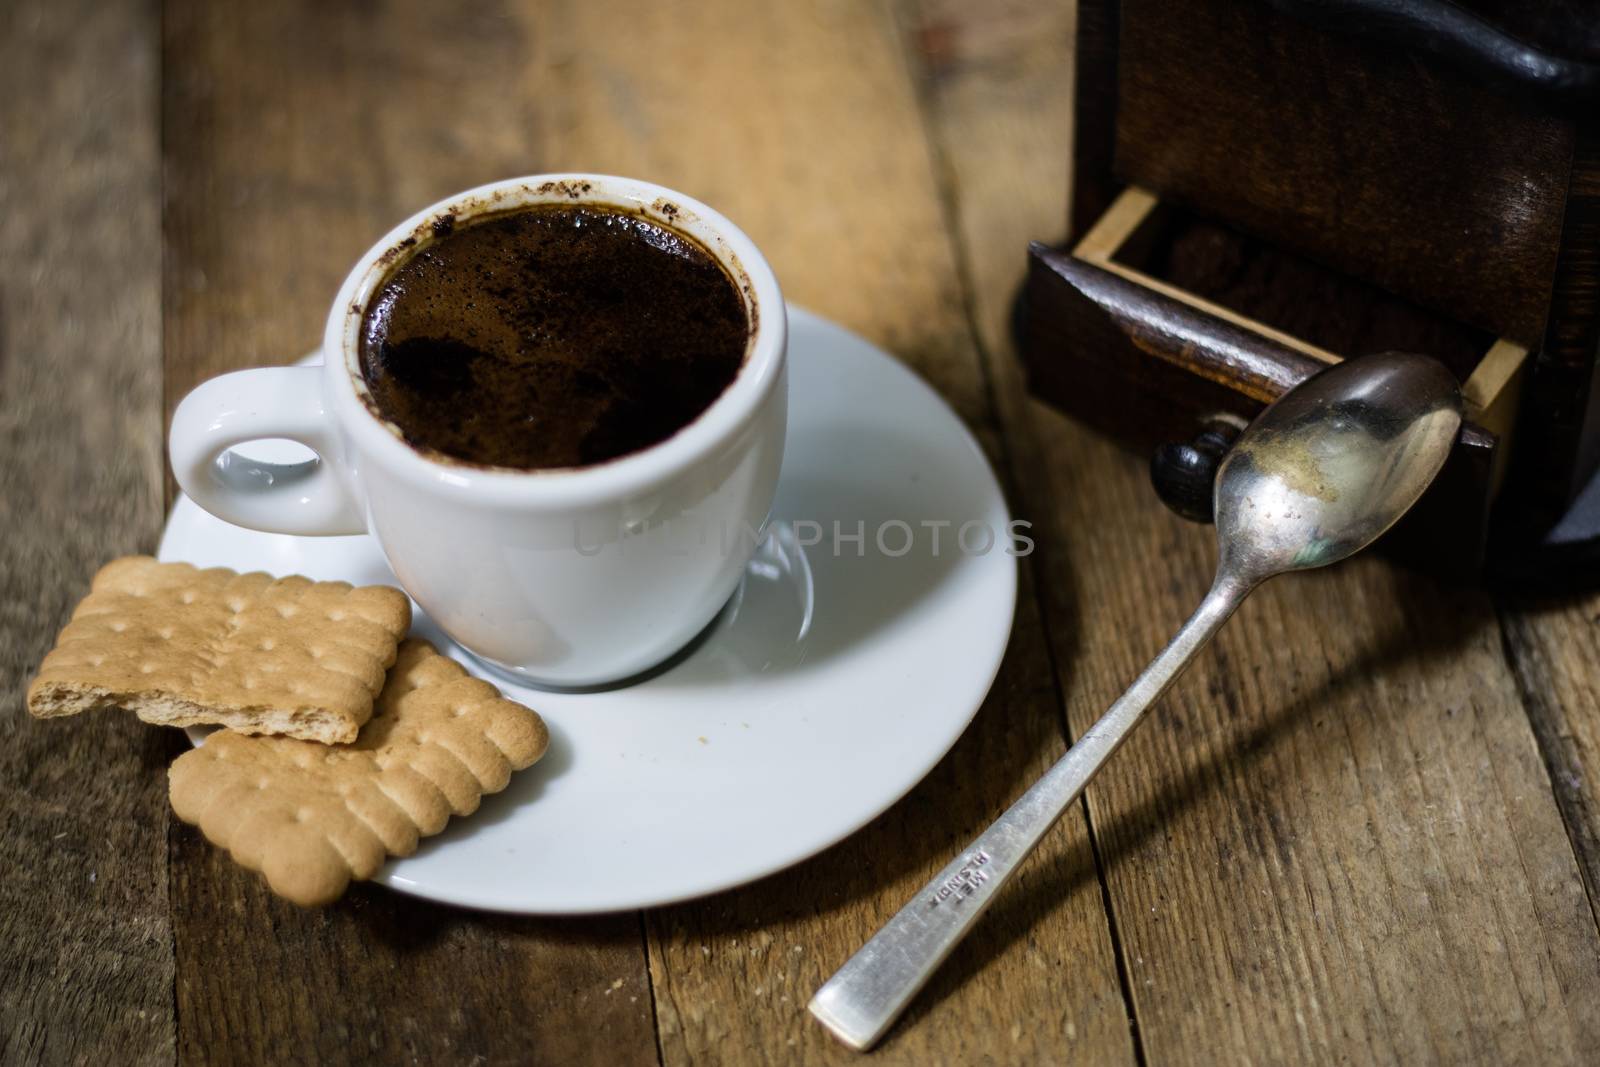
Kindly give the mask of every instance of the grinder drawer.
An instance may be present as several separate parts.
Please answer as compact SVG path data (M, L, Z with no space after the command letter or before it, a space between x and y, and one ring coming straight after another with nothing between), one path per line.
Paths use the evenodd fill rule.
M1461 380L1469 418L1446 469L1416 508L1383 541L1386 550L1429 570L1469 579L1482 568L1492 505L1501 482L1528 350L1522 345L1447 319L1383 291L1161 202L1153 193L1129 186L1069 252L1037 244L1032 248L1023 349L1031 387L1037 394L1145 455L1166 444L1191 441L1219 423L1241 425L1282 392L1321 367L1347 356L1383 350L1417 351L1440 358Z

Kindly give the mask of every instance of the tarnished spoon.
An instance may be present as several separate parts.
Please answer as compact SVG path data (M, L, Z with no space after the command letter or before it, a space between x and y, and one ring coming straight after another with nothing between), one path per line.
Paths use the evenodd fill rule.
M1194 615L1134 683L1040 780L893 918L818 991L808 1007L842 1041L864 1051L877 1041L1000 892L1024 860L1182 671L1255 587L1273 575L1335 563L1366 547L1411 508L1445 463L1461 424L1461 398L1456 382L1443 365L1422 356L1392 353L1341 362L1309 378L1273 403L1242 433L1218 470L1214 494L1220 557L1214 584Z

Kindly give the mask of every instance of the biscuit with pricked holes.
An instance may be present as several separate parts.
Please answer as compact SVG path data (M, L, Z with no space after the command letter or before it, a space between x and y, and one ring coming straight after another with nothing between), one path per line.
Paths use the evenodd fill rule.
M219 725L244 733L278 734L330 743L352 741L368 717L411 618L410 600L400 590L385 586L353 587L345 582L315 582L299 575L276 580L264 573L241 574L222 568L206 569L138 556L113 560L96 573L89 595L78 605L28 690L27 707L38 718L57 717L105 707L125 707L147 722L172 726Z
M168 772L173 811L245 867L262 873L275 893L305 907L326 904L342 895L350 881L373 878L389 855L410 856L422 838L442 831L450 816L475 812L483 795L503 790L513 772L529 767L544 754L549 734L538 714L510 700L420 639L403 641L373 715L353 744L328 746L279 737L250 737L221 730L175 761Z

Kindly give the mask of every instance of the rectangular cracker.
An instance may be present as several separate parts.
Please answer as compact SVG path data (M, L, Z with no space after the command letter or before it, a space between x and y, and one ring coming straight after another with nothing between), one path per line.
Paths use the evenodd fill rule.
M483 795L504 789L512 773L534 764L546 750L549 734L538 714L510 700L420 639L403 641L373 716L352 745L325 746L279 737L251 737L223 731L212 734L203 745L178 757L168 772L173 811L244 867L263 873L274 892L304 907L326 904L342 895L350 881L373 878L389 855L410 856L421 838L442 831L450 816L475 812Z
M263 573L241 574L222 568L204 570L142 556L117 559L102 568L42 665L26 696L29 712L42 719L120 705L148 723L178 726L217 724L243 733L284 735L329 743L352 741L371 714L374 699L410 623L410 601L400 590L383 586L355 588L344 582L317 582L297 576L276 580Z

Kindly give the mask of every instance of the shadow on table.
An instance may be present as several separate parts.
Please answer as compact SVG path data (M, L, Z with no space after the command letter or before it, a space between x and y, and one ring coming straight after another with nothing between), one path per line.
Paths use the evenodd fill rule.
M1447 593L1416 576L1394 572L1393 595L1397 603L1443 600L1443 607L1425 609L1421 617L1401 606L1391 624L1365 642L1364 650L1321 685L1265 714L1265 718L1245 732L1229 737L1203 762L1136 807L1105 817L1094 828L1093 840L1081 839L1052 866L1025 870L979 923L982 931L963 943L914 1002L886 1042L914 1025L1078 892L1095 888L1109 871L1167 827L1176 812L1205 800L1221 783L1254 766L1311 713L1399 665L1445 660L1468 641L1489 609L1480 595ZM1010 760L1005 791L962 789L967 770L980 765L990 774L995 766L971 750L984 744L987 732L1021 727L1001 721L1007 701L991 698L962 741L915 791L857 834L793 870L699 903L654 913L653 923L706 936L737 932L781 918L780 909L800 919L811 908L836 913L881 893L883 885L917 872L928 877L1001 811L986 800L998 792L1015 797L1032 777L1026 760ZM1077 661L1076 636L1070 646L1057 648L1061 667ZM1005 692L1008 673L1022 666L1008 661L1020 651L1012 648L995 692ZM822 960L824 978L847 957ZM905 902L885 899L882 920ZM1481 600L1482 612L1454 600L1463 597ZM832 892L796 892L814 886L828 886ZM1067 619L1072 635L1078 632L1076 620Z
M401 954L418 953L449 943L465 927L488 939L486 945L495 946L494 935L510 935L555 944L579 944L595 947L612 946L637 947L639 936L638 918L631 912L571 917L543 917L479 911L403 895L372 883L353 884L344 899L334 906L356 925L362 938L372 937L385 951Z
M795 868L707 899L646 913L648 926L679 944L840 913L881 893L886 883L929 875L999 812L994 796L1016 796L1032 777L1033 758L1018 754L1059 742L1060 697L1028 696L1042 666L1028 657L1040 655L1044 632L1035 620L1023 619L994 693L960 743L916 790L860 832ZM1203 762L1139 805L1100 819L1092 840L1080 838L1052 865L1028 869L982 920L982 931L958 947L885 1041L891 1044L1080 891L1093 891L1110 871L1168 826L1175 812L1206 800L1225 781L1256 765L1315 710L1369 684L1372 677L1401 665L1446 659L1471 638L1488 609L1482 598L1460 605L1421 578L1397 573L1386 595L1403 605L1416 600L1435 604L1418 614L1403 606L1354 658L1319 686L1280 706L1243 732L1226 738ZM346 903L369 934L395 951L427 948L466 923L575 944L623 944L638 934L637 918L629 913L590 917L546 919L485 914L396 897L379 888L354 886ZM1057 643L1057 663L1062 669L1078 660L1077 619L1055 617L1049 623L1070 636ZM828 945L838 955L818 960L823 979L854 950ZM1054 704L1054 716L1007 714ZM1078 600L1069 594L1055 601L1057 615ZM884 899L882 919L905 901ZM972 769L984 767L985 779L975 785ZM995 785L997 766L1005 787ZM1007 759L994 761L1003 745ZM1050 578L1064 586L1064 574Z
M1094 823L1092 840L1080 840L1062 863L1034 872L998 899L981 923L1007 935L971 938L960 946L908 1010L901 1025L912 1026L1034 928L1073 893L1104 882L1112 870L1170 825L1175 813L1206 800L1223 782L1247 772L1271 754L1278 743L1319 709L1370 683L1372 678L1403 664L1432 663L1449 659L1471 639L1480 615L1493 618L1485 597L1481 613L1448 610L1449 603L1477 598L1477 594L1443 590L1424 577L1392 571L1394 597L1403 604L1419 598L1447 601L1446 609L1429 611L1422 621L1403 608L1395 624L1365 643L1364 651L1312 690L1266 713L1262 721L1220 746L1200 764L1140 804ZM1299 577L1299 581L1329 580L1326 575Z

